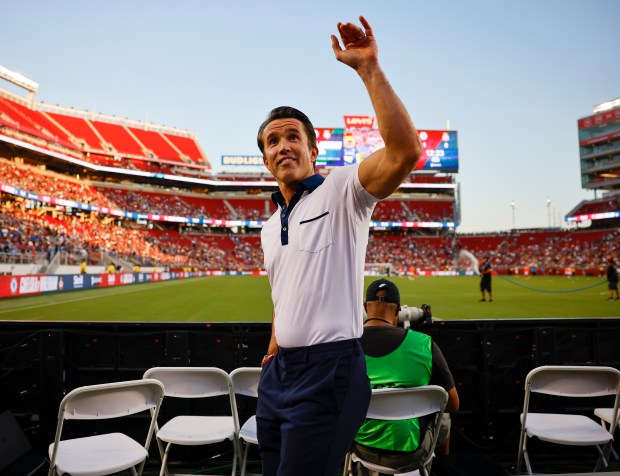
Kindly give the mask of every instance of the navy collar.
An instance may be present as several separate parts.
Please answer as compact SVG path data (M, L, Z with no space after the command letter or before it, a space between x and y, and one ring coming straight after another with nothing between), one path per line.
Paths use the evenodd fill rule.
M296 187L296 192L290 204L294 206L293 202L296 203L306 189L310 193L311 193L322 184L325 178L319 174L314 174L299 182ZM273 203L283 209L286 209L286 203L282 193L278 190L272 194L271 198Z
M287 207L287 205L281 191L274 192L272 195L272 200L276 206L279 206L280 210L281 232L280 239L283 246L288 245L289 217L291 212L302 196L305 191L311 193L325 181L324 177L318 174L315 174L304 179L297 184L295 193Z

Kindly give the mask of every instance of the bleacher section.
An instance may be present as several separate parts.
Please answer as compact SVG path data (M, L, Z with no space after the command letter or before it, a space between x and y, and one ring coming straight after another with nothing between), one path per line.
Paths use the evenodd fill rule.
M46 114L68 131L82 148L87 150L104 152L104 146L99 136L90 121L81 118L48 112Z
M42 139L71 148L74 146L69 137L59 128L43 115L39 112L30 109L16 102L0 97L0 123L13 127L24 133L33 135Z
M186 132L136 121L122 120L117 118L38 103L39 110L26 106L23 99L0 90L0 133L48 149L61 152L97 165L161 173L171 173L173 165L182 166L174 172L182 176L186 170L207 172L211 169L210 164L193 136Z
M151 151L154 156L159 158L182 163L184 162L182 155L175 146L169 143L162 134L158 132L138 129L129 127L128 129L144 146L147 150Z
M23 262L23 254L58 252L57 241L65 242L62 249L76 262L84 255L107 250L127 261L160 266L193 266L216 269L257 269L263 267L257 228L251 229L226 224L226 220L265 220L276 209L268 196L225 196L197 194L184 191L166 191L132 185L104 184L92 185L88 182L5 160L0 160L1 183L27 192L49 197L43 202L26 201L17 194L3 193L2 214L13 229L19 229L18 223L50 230L37 244L21 234L10 241L4 236L3 250L15 261ZM500 272L517 272L525 267L535 268L542 273L563 273L567 267L578 273L596 274L605 257L618 252L619 230L525 231L509 233L466 235L441 234L433 236L392 229L371 233L366 262L375 263L390 263L397 272L415 273L428 270L455 271L466 269L457 259L460 251L465 250L477 257L492 256L492 266ZM386 200L377 205L372 219L381 221L426 219L439 220L452 213L453 202L438 200ZM54 205L54 199L70 200L99 207L97 211L67 209L63 206ZM194 226L191 221L161 220L167 216L211 219L209 226ZM150 217L147 224L123 218L122 210Z
M187 157L196 164L205 166L209 166L204 157L205 157L197 142L189 138L185 137L168 134L161 134L169 141L181 152L181 154Z
M574 216L594 214L611 212L620 210L620 194L615 194L615 195L602 199L582 202L575 208L569 212L568 216Z
M263 198L261 199L251 199L229 198L225 200L235 211L235 218L239 219L256 220L265 220L275 212L275 206L271 200Z

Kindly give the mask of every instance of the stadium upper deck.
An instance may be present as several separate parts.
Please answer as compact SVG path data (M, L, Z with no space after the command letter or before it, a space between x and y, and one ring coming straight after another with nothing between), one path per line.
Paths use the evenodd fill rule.
M41 103L35 103L31 106L23 98L0 89L0 133L8 137L58 153L81 159L85 162L114 167L155 172L200 173L210 176L211 166L192 132L143 122L124 119Z

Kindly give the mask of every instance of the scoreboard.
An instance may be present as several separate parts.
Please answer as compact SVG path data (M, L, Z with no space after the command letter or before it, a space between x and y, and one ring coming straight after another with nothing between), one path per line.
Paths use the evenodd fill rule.
M385 146L378 129L336 128L316 128L318 149L317 167L326 166L331 167L358 164L375 151ZM459 168L457 132L444 130L418 130L424 151L414 170L418 170L451 173L457 173Z
M360 163L375 151L385 146L384 142L378 129L374 127L375 120L374 116L344 116L344 127L321 127L315 128L319 152L316 163L317 167L327 167L332 168ZM429 172L442 173L457 173L459 169L457 131L451 130L419 130L418 132L423 148L423 153L414 170ZM238 168L240 166L255 170L265 170L261 156L223 155L221 164L224 169Z

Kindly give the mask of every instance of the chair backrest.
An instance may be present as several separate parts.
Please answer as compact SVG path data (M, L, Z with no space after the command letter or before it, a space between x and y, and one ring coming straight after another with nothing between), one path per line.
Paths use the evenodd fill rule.
M189 398L203 398L224 395L232 395L232 382L228 373L221 369L213 367L156 367L148 370L144 373L144 378L155 379L163 383L166 397Z
M59 412L59 419L66 419L87 420L115 418L133 414L150 409L158 409L164 395L164 388L159 381L150 379L146 380L127 381L87 386L77 388L66 395L61 402Z
M151 417L144 447L148 450L164 395L164 388L161 382L151 379L138 380L110 383L80 387L73 390L66 395L60 403L59 412L53 451L50 460L50 473L55 464L65 420L92 420L118 418L150 410Z
M524 428L529 410L531 392L563 397L595 397L615 395L615 401L612 413L614 421L618 422L618 411L620 404L620 371L612 367L600 366L541 366L530 371L526 378L522 423Z
M413 388L388 388L372 390L372 394L368 411L367 412L367 418L386 420L400 420L419 417L435 413L443 413L448 397L447 393L442 387L433 385Z
M526 391L558 396L573 397L594 397L618 394L620 387L620 371L612 367L594 366L542 366L534 369L528 373L526 380Z
M258 385L262 369L259 367L243 367L233 370L230 375L233 383L233 389L235 394L253 397L258 397Z
M143 378L148 379L156 379L163 384L166 397L181 398L203 398L228 395L230 404L230 411L233 418L235 433L239 432L239 421L235 396L230 375L222 369L214 367L154 367L145 372Z

